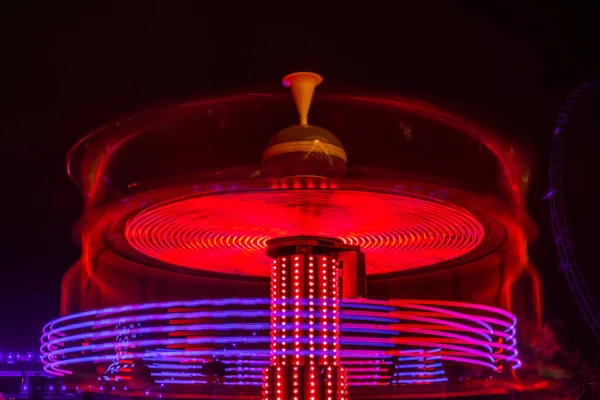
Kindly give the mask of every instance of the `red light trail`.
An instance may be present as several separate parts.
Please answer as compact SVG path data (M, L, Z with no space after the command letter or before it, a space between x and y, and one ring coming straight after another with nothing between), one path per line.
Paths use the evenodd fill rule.
M125 230L125 236L132 247L146 255L170 264L208 270L216 268L219 272L268 276L268 259L264 254L267 240L277 237L311 235L339 238L346 244L357 245L369 253L367 273L387 273L434 264L450 260L470 252L483 240L484 227L470 212L456 205L439 200L361 191L341 190L282 189L276 190L219 194L181 199L148 207L130 219Z

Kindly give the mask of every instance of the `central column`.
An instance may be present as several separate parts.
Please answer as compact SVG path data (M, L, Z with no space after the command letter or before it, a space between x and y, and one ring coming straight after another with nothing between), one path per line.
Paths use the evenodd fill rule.
M341 289L338 256L340 252L359 251L356 247L346 246L337 240L309 237L295 237L271 240L267 254L274 259L271 268L271 349L270 365L266 372L263 394L264 400L341 400L347 398L347 389L345 385L344 372L340 365L339 345L340 341L340 305Z

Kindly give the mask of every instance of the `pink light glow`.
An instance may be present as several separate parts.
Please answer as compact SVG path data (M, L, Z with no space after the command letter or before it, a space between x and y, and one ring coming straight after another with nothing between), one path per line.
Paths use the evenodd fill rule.
M351 367L348 372L351 386L362 381L357 377L370 375L375 381L385 374L388 357L423 358L423 349L432 349L431 357L441 361L483 367L494 370L505 364L514 368L520 366L514 337L503 331L509 329L514 332L515 317L503 310L472 304L450 302L448 308L441 302L408 300L345 302L341 306L337 331L333 326L333 312L336 301L328 296L328 342L322 343L323 333L321 316L322 300L315 297L318 285L306 286L307 294L299 293L298 305L300 311L296 313L296 300L285 299L289 319L299 314L300 325L289 324L289 329L300 329L300 341L294 336L289 338L291 360L299 359L312 370L316 386L318 365L335 366L336 354L340 357L342 365ZM273 354L280 341L270 342L269 332L279 332L280 324L273 324L273 314L268 311L268 299L231 299L224 300L160 303L144 306L127 306L83 313L48 324L43 339L42 353L46 371L58 375L71 374L73 367L79 364L109 362L114 359L115 323L152 321L152 325L164 321L160 326L139 326L130 330L129 334L158 335L153 338L129 339L128 346L137 351L121 355L122 360L147 359L157 361L189 364L214 354L215 350L159 350L170 345L194 346L199 343L247 343L251 348L240 353L250 368L262 369L265 365L281 358L282 353ZM245 324L225 324L217 321L241 313L230 308L236 305L259 306L265 309L259 313L251 311L247 318L252 322ZM199 318L195 307L205 308L211 304L212 311L204 311L202 315L209 318L201 323L170 325L174 317L182 321ZM357 335L342 338L340 350L339 330L352 329ZM399 333L384 337L370 336L369 332L379 330ZM349 341L364 345L362 350L350 350L343 344ZM318 283L314 259L305 264ZM285 302L281 299L272 304L278 316ZM401 322L372 323L383 317ZM181 332L184 336L170 337L168 332ZM327 294L332 295L335 285L330 284ZM237 331L239 336L228 336L228 331ZM259 334L253 337L250 332L259 328ZM327 349L327 359L322 352L323 343ZM296 268L287 259L287 269ZM81 355L82 351L92 351L91 355ZM334 277L331 267L326 276ZM91 344L81 345L83 340L89 340ZM226 352L215 352L225 358ZM273 388L266 386L264 392L269 392ZM429 317L417 315L425 311ZM213 335L221 330L222 337ZM343 386L339 383L340 394ZM332 260L327 265L335 265Z

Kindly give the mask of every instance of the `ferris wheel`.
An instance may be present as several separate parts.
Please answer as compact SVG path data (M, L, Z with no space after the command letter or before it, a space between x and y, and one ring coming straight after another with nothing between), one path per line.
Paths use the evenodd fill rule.
M563 105L558 116L552 140L549 169L549 191L545 198L549 199L552 224L556 246L560 259L561 269L565 274L573 294L584 317L596 340L600 343L600 314L580 269L569 232L567 222L567 218L564 204L563 181L563 153L570 120L579 102L586 97L600 93L600 82L585 84L572 91Z

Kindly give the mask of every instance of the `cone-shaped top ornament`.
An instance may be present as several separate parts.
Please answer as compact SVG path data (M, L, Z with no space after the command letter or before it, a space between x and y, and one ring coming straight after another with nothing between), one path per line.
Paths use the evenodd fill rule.
M300 119L300 124L290 126L279 131L272 137L263 153L263 175L272 178L282 178L294 176L305 176L327 178L343 178L345 174L347 163L346 153L341 142L333 133L322 127L308 124L308 115L314 90L324 80L320 75L309 72L298 72L286 76L283 80L283 85L290 88L293 96Z
M315 88L323 81L323 77L318 74L310 72L298 72L287 75L282 82L284 86L290 88L297 108L300 119L300 125L308 125L308 115Z

